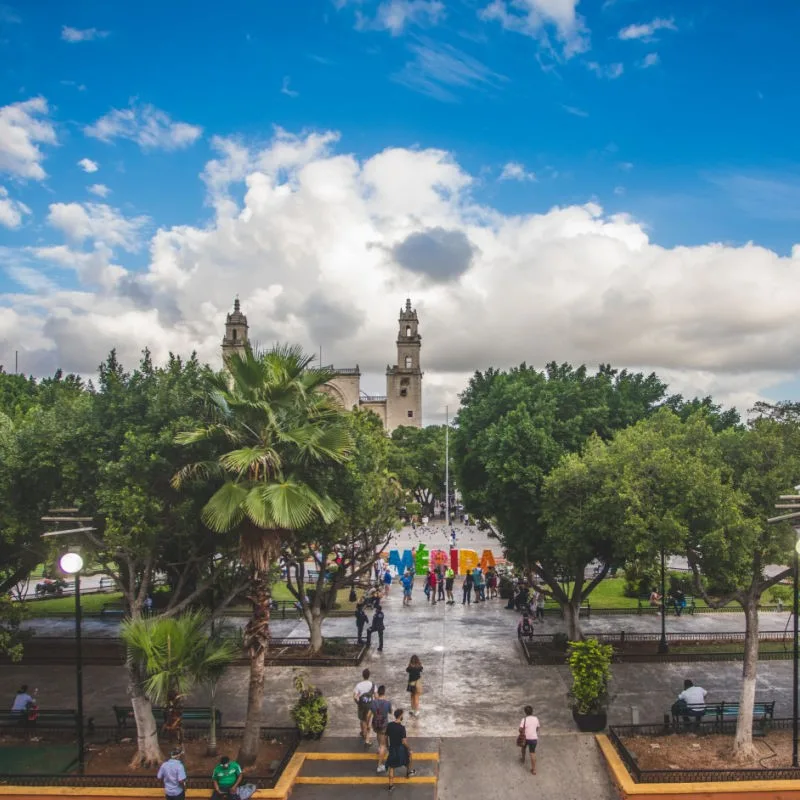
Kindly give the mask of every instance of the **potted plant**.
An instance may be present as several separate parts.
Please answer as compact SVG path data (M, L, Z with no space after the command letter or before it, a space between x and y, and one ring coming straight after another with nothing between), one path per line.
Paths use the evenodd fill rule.
M605 729L607 722L607 689L611 673L610 667L613 653L613 646L600 644L595 638L569 643L568 662L573 681L570 693L573 717L580 730L596 732Z
M301 671L294 677L294 686L299 696L291 711L291 715L302 736L307 739L320 739L327 725L328 717L327 705L321 691L313 686L308 680L308 676Z

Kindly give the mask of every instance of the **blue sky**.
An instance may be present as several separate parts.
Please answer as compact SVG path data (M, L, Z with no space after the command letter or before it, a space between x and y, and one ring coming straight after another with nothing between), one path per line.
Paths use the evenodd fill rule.
M154 283L153 238L159 230L220 228L220 207L201 175L219 154L219 141L236 142L253 152L272 146L277 128L296 138L330 130L339 136L324 152L350 155L363 164L389 147L407 152L442 151L470 178L469 201L506 219L595 203L608 220L621 213L647 235L648 243L673 252L720 242L740 255L749 241L779 258L790 259L800 216L795 36L800 24L800 4L782 0L755 6L750 2L651 2L640 0L229 0L225 3L83 0L79 4L41 0L0 5L0 187L0 308L26 308L42 325L41 351L51 351L46 323L62 314L52 298L72 292L120 299L119 280ZM167 328L185 324L181 341L208 348L185 308L170 321L162 308L158 320ZM795 391L791 365L769 365L767 384ZM225 194L242 210L247 184L244 174L225 182ZM737 366L722 358L721 372L749 374L759 365L752 358ZM103 275L75 265L90 253L102 262ZM653 353L652 365L669 370L682 366ZM57 269L44 248L63 247ZM420 282L407 281L422 298L433 284ZM276 168L276 181L291 174L296 162ZM86 313L86 303L68 308L73 318ZM686 367L708 374L712 361ZM478 252L481 235L465 232ZM268 275L257 286L273 285L276 276ZM426 231L441 219L419 222ZM0 325L0 341L13 344ZM730 385L730 397L745 390Z

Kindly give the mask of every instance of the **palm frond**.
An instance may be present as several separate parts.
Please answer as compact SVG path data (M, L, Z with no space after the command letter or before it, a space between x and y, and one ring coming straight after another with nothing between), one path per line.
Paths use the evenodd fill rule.
M228 481L214 493L202 510L202 519L205 525L211 530L218 533L224 533L232 530L240 523L244 516L242 507L248 492L247 488L234 482Z
M212 479L225 478L225 472L218 462L210 461L203 461L186 465L179 470L173 476L170 482L174 489L179 490L185 483L197 480L208 481Z

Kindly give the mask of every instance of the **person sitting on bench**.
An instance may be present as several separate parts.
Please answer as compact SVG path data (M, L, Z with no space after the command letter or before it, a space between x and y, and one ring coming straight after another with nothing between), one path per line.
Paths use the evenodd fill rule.
M704 702L708 691L699 686L695 686L690 679L685 679L684 684L684 689L679 695L671 710L674 717L682 716L684 722L688 724L690 717L699 723L705 712Z

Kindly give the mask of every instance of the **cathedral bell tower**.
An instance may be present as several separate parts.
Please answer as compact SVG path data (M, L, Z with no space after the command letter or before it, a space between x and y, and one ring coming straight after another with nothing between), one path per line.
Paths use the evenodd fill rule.
M226 318L225 333L222 343L222 349L223 363L233 354L238 353L243 354L248 344L248 324L246 316L240 311L240 302L237 295L234 302L234 309L232 313L228 313Z
M416 310L412 308L410 299L406 299L405 307L399 311L399 329L397 341L397 364L387 368L387 428L390 432L398 427L405 426L422 427L421 413L422 399L422 372L420 366L421 336L418 331L418 319Z

